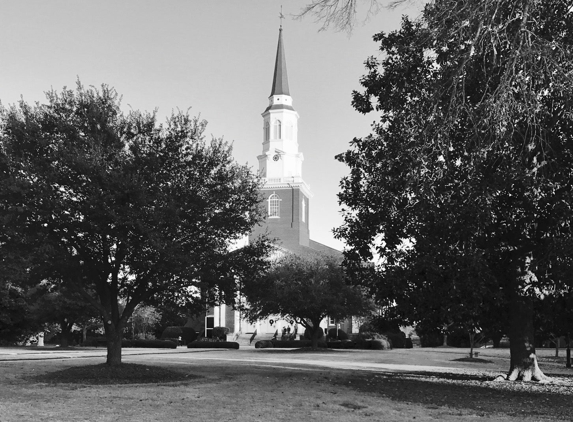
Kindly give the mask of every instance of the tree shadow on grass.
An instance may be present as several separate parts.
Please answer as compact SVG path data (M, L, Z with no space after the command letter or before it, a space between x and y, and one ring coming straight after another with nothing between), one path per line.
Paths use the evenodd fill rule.
M474 358L476 357L471 358L469 357L465 357L463 358L453 359L452 361L460 362L477 363L485 363L487 364L494 363L493 361L480 358Z
M112 367L106 364L76 366L65 369L33 376L27 377L29 381L53 384L65 383L63 384L79 384L98 385L121 384L162 383L185 381L201 377L196 375L156 366L126 363L122 363L121 365Z
M354 374L337 380L347 387L380 395L398 401L420 404L428 407L443 406L459 409L471 409L479 415L498 413L521 417L530 416L548 420L555 419L570 420L573 409L573 383L571 379L560 378L562 384L551 385L528 382L493 382L493 374L485 373L451 373L418 372L414 373L376 373Z

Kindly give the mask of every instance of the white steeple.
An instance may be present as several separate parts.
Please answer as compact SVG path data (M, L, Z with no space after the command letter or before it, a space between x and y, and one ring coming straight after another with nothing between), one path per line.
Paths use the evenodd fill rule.
M271 95L269 97L269 105L262 114L263 120L263 153L257 157L259 161L259 169L262 175L266 180L265 188L270 188L274 185L288 183L300 185L307 195L311 196L309 188L302 178L302 163L304 159L303 155L298 148L298 120L299 116L292 106L292 99L289 88L282 34L282 28L280 28Z

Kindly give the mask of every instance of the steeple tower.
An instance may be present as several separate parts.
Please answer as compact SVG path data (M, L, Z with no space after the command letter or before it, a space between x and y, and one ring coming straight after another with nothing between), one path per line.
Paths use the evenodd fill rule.
M267 227L275 237L279 238L286 244L308 246L309 239L308 222L309 200L312 195L309 187L302 178L302 164L304 159L303 154L299 152L298 135L298 123L299 115L292 106L293 102L290 92L287 73L286 59L283 38L283 31L281 26L279 33L272 85L268 106L262 114L263 120L263 147L262 154L258 156L260 174L264 179L263 193L267 202L268 219L266 223Z
M287 71L286 66L286 62L284 50L282 39L282 26L279 30L279 36L276 59L275 63L275 67L273 79L272 90L270 96L279 95L285 95L290 96L288 81Z
M263 153L257 157L259 162L259 169L263 177L267 178L267 183L273 183L279 179L288 179L292 182L296 180L302 183L302 163L304 159L303 154L298 151L298 114L292 106L293 101L290 95L282 31L281 27L279 34L271 93L268 106L262 114L263 120Z

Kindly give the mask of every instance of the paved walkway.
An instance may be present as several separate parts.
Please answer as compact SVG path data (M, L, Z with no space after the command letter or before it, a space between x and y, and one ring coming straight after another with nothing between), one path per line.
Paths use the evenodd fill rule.
M457 373L472 372L505 373L509 368L509 351L505 349L479 349L480 357L485 361L467 362L458 360L468 356L469 349L447 348L400 349L380 351L358 350L329 350L305 353L297 352L287 349L257 349L247 346L238 350L214 349L189 349L182 347L175 349L124 348L122 352L124 362L143 362L151 364L161 363L179 365L191 365L204 364L208 361L226 363L232 362L237 365L269 366L287 368L328 368L350 370L360 370L378 372L442 372ZM64 350L49 346L43 347L31 346L29 347L0 347L0 362L11 362L77 359L97 359L103 361L107 353L106 348L75 348ZM573 375L573 370L564 367L563 363L542 362L541 367L544 372L555 375ZM554 355L554 350L540 349L538 355L550 357Z
M105 348L80 348L60 349L56 347L47 346L45 347L30 346L26 347L0 347L0 361L44 360L51 359L66 359L95 358L100 357L105 358L107 351ZM213 349L188 349L185 347L179 347L176 349L161 349L139 348L122 348L122 356L143 355L155 355L189 353L200 352Z

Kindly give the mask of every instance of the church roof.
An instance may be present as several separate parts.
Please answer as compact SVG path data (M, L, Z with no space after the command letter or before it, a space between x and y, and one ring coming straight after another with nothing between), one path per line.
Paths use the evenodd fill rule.
M282 38L282 27L279 30L279 35L276 59L273 80L272 90L270 95L290 95L288 83L288 78L287 73L285 56Z
M271 110L281 110L283 109L290 110L294 111L294 108L292 106L284 104L274 104L268 106L263 113L268 111ZM270 94L273 95L279 95L277 94Z

